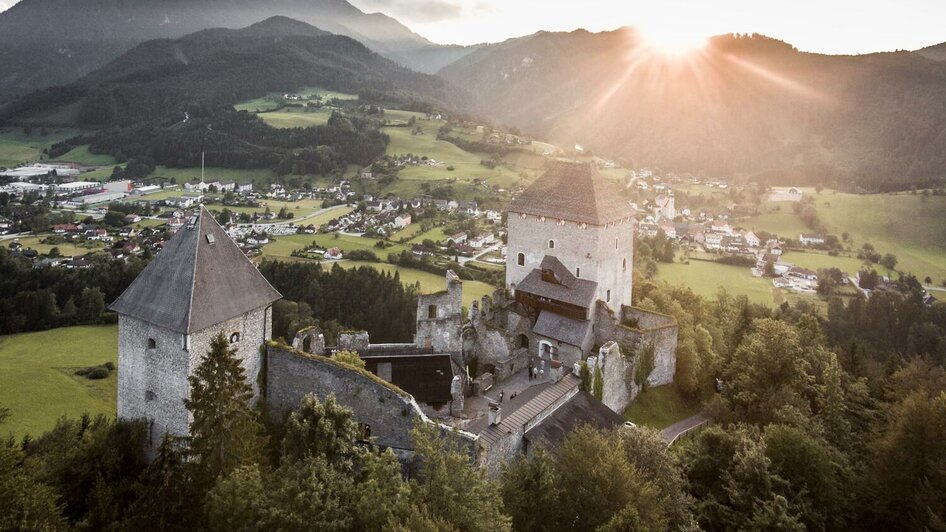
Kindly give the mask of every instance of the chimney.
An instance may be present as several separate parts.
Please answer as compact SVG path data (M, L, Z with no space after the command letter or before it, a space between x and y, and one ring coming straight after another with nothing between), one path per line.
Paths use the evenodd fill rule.
M502 409L498 403L491 402L489 406L488 415L488 420L490 426L498 425L502 420Z

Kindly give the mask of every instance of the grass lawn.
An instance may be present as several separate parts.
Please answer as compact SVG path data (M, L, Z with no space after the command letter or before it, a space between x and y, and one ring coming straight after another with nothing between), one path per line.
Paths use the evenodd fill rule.
M87 166L101 166L105 165L112 166L116 164L116 160L112 156L95 154L91 153L88 145L83 145L75 148L54 160L61 161L71 162ZM111 168L109 168L109 173L111 172Z
M117 376L115 372L105 379L93 381L73 374L76 369L110 362L117 363L117 325L62 328L40 332L0 336L0 404L10 409L10 416L0 428L0 433L12 432L17 439L29 433L35 437L52 428L60 416L77 417L85 413L115 415Z
M308 246L314 242L326 248L337 247L344 252L349 252L357 250L365 250L374 252L382 260L386 259L389 253L399 253L408 249L405 245L393 244L383 249L375 247L377 240L355 236L333 233L328 234L308 234L281 236L263 247L262 259L266 257L280 259L291 258L291 252Z
M662 429L700 412L700 402L687 399L681 395L674 384L670 384L642 391L624 413L624 418L638 425Z
M158 201L165 200L172 197L198 196L198 193L190 191L184 191L181 187L176 188L167 188L153 193L137 196L129 197L134 201Z
M398 272L402 283L408 286L419 283L421 293L433 293L445 290L446 286L445 277L435 274L415 269L402 267L387 263L380 263L353 261L342 261L337 264L345 268L353 268L361 266L366 266L390 273ZM485 295L492 295L497 288L483 282L464 280L463 285L463 305L469 308L473 301L478 301Z
M915 274L920 280L929 275L935 282L946 278L946 196L925 197L908 193L860 195L828 192L815 196L818 213L828 232L839 235L846 230L850 234L857 249L865 242L870 242L881 254L892 253L898 257L898 270Z
M43 150L51 145L76 135L78 131L70 129L49 129L47 136L41 136L41 128L35 128L32 135L26 135L21 128L0 128L0 167L12 167L22 163L36 161L40 159Z
M214 212L220 212L225 208L237 213L258 213L263 214L268 206L271 212L278 212L285 206L295 217L289 220L273 219L270 223L279 223L292 222L306 225L311 224L320 225L330 220L344 215L352 211L352 207L342 207L317 216L312 218L301 219L322 210L323 199L304 199L296 202L273 200L263 200L259 207L224 206L219 204L209 205L208 209Z
M266 179L272 175L272 171L268 169L237 169L210 167L205 167L205 181L207 182L215 180L234 181L242 183L252 182L257 179ZM200 167L188 168L171 168L164 166L158 166L155 170L152 175L156 177L176 178L178 184L182 185L186 182L195 179L199 179L201 174Z
M270 111L278 109L283 106L281 96L273 93L263 97L250 100L234 105L234 109L238 111L247 111L251 113Z
M863 267L864 262L856 257L844 256L840 256L832 257L826 253L812 252L799 252L794 251L782 253L781 260L794 265L814 270L836 267L845 273L854 275ZM879 271L881 267L874 265Z
M439 242L446 244L448 237L443 226L439 226L418 234L408 241L409 244L421 244L425 240L429 239L435 242Z
M780 211L774 212L768 212L735 222L739 226L743 226L753 231L766 231L776 234L782 238L789 238L797 240L800 234L812 231L804 225L800 217L789 208Z
M86 181L92 181L107 182L111 177L113 172L114 166L106 166L87 172L80 173L80 179ZM124 168L125 165L116 165Z
M103 249L105 245L100 242L92 242L75 244L75 243L66 242L55 244L42 243L41 240L44 240L48 235L24 237L18 239L21 245L25 248L31 248L42 254L46 254L54 247L58 248L61 256L66 256L85 255L94 251Z
M774 288L768 280L754 277L750 274L749 268L702 261L692 260L690 264L674 263L658 263L658 277L672 284L688 286L696 294L709 298L715 297L718 292L719 288L724 288L732 295L747 295L751 301L770 306L774 305L773 292Z
M413 238L422 232L422 228L421 224L416 223L412 223L406 227L394 233L390 236L389 240L394 241L398 241L402 238L406 238L409 240Z
M296 108L288 108L278 111L262 113L258 115L261 119L269 125L276 128L293 128L298 127L302 128L323 125L327 123L332 114L333 108L329 107L324 107L313 111Z

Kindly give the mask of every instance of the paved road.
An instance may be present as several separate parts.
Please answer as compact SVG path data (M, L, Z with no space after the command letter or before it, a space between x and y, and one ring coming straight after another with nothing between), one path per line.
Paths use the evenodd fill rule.
M670 444L683 434L711 420L704 412L678 422L666 428L661 431L661 436Z

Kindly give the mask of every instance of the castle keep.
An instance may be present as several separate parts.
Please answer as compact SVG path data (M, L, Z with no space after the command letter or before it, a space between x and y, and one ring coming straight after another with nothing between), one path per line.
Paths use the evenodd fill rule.
M328 346L323 335L314 327L300 331L291 346L270 341L273 302L280 297L203 207L111 307L119 314L119 418L150 420L152 447L159 445L163 433L186 435L190 419L183 403L189 391L188 379L216 334L222 331L236 349L255 391L263 383L268 413L275 422L297 407L304 394L335 395L339 403L349 407L374 442L408 458L412 453L409 431L417 423L432 423L457 433L480 465L493 475L518 454L557 445L572 427L585 422L605 429L623 423L622 413L644 385L657 386L673 382L678 328L673 318L631 306L634 220L620 192L588 166L561 162L550 169L508 207L508 242L506 286L465 309L462 304L462 283L453 272L447 272L444 291L418 296L415 337L411 343L372 344L366 331L341 332L336 346ZM603 383L597 397L580 388L579 367L584 363ZM333 359L339 350L355 351L365 362L364 370Z

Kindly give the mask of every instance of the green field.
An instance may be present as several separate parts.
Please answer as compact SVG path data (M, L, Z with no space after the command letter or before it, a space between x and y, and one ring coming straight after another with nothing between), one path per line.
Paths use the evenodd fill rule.
M311 224L320 225L330 220L344 215L352 211L352 207L340 207L311 218L305 218L323 209L323 201L319 199L305 199L295 202L272 200L261 201L259 207L224 206L217 204L207 206L212 212L219 212L226 208L233 212L251 214L256 213L263 214L268 206L271 212L278 212L284 207L293 213L293 219L287 220L273 219L270 223L283 223L290 222L305 225Z
M864 267L864 262L856 257L844 256L833 257L825 253L811 252L793 252L784 252L780 260L791 264L813 270L825 269L833 267L839 268L843 272L852 275L854 275Z
M41 243L48 235L44 236L37 236L23 237L18 239L19 243L25 248L31 248L42 254L46 254L54 247L58 248L61 256L69 256L84 255L94 251L103 249L104 245L103 243L95 241L77 244L66 242L57 244Z
M304 248L315 242L319 245L328 248L337 247L344 252L349 252L357 250L362 251L367 250L375 253L384 261L389 253L401 253L409 248L405 245L393 244L383 249L375 247L377 240L355 236L333 233L329 234L308 234L281 236L263 247L262 257L267 257L280 259L291 258L291 251Z
M751 301L770 306L774 305L773 286L767 279L753 277L747 267L735 266L703 261L693 260L688 264L678 263L658 263L658 277L674 285L682 285L690 288L694 293L709 298L713 298L721 287L726 289L732 295L747 295Z
M330 107L323 107L316 110L308 110L296 108L287 108L282 110L262 113L258 115L264 122L276 128L293 128L297 127L302 128L323 125L327 124L332 114L334 108Z
M673 384L642 390L633 403L624 413L624 418L638 425L662 429L696 414L701 410L698 402L683 397Z
M0 433L11 433L18 438L28 434L37 436L53 427L60 416L77 417L85 413L115 415L117 373L101 380L90 380L73 374L76 369L101 364L107 361L117 363L117 325L62 328L40 332L0 336L0 404L10 409L10 416L0 428Z
M366 266L390 273L398 272L402 283L409 286L419 282L421 293L433 293L445 290L446 286L444 276L409 268L402 267L387 263L379 263L352 261L342 261L337 264L345 268L353 268L361 266ZM463 305L468 309L473 301L478 301L485 295L492 295L497 288L483 282L465 280L463 284Z
M259 179L265 179L272 176L272 171L267 169L237 169L210 167L206 167L204 173L206 182L217 180L232 181L246 183ZM155 177L175 178L178 184L184 185L185 182L200 178L201 170L199 167L191 168L171 168L164 166L158 166L152 174Z
M95 154L91 153L88 145L79 146L56 158L55 160L60 161L71 162L82 165L89 166L112 166L116 164L116 160L112 156ZM111 172L111 167L108 171Z
M446 244L448 237L443 226L439 226L422 233L417 234L407 242L410 244L421 244L425 240L431 240L435 242L439 242Z
M905 193L860 195L829 191L818 194L805 189L814 199L819 218L828 233L840 236L847 231L851 239L850 246L857 250L864 243L869 242L882 254L891 253L898 257L898 270L915 274L921 280L929 275L936 283L946 278L946 204L946 197L917 195ZM800 233L811 231L792 210L790 202L773 203L766 203L767 212L733 223L755 230L763 230L779 234L783 238L797 239ZM786 261L812 268L836 266L845 271L859 269L858 261L853 257L815 258L805 256L794 260L786 258ZM781 207L779 211L773 210L776 205Z
M74 136L79 132L71 129L50 129L46 136L42 136L40 128L35 128L32 135L26 135L21 128L0 128L0 167L12 167L27 162L32 162L40 160L42 151L53 144Z

